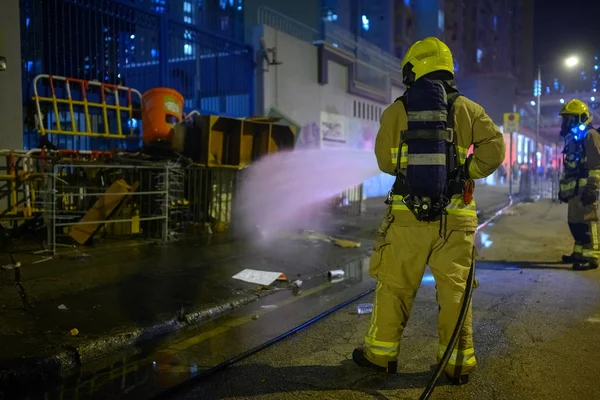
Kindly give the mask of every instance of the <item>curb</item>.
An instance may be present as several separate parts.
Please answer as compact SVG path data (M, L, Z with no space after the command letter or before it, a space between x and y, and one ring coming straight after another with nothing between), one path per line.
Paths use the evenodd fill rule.
M23 362L19 360L19 366L13 369L5 369L0 371L0 400L4 391L17 389L31 383L35 379L49 380L63 377L65 373L80 365L99 359L107 355L151 339L171 333L192 325L217 317L225 313L246 305L275 292L275 289L259 294L255 294L239 297L209 308L200 309L183 315L174 317L147 327L135 329L87 340L75 347L66 345L58 346L53 350L48 350L47 354L38 358Z
M220 316L231 311L242 307L276 292L282 289L273 289L232 298L220 304L202 308L184 314L176 315L163 321L141 328L135 328L90 339L85 339L77 346L59 345L49 349L41 356L27 360L15 359L14 365L19 365L14 368L0 370L0 400L4 399L2 395L16 391L36 381L50 381L62 379L73 369L124 349L130 348L140 344ZM314 272L313 277L324 275L326 271ZM358 259L364 258L369 252L362 251Z

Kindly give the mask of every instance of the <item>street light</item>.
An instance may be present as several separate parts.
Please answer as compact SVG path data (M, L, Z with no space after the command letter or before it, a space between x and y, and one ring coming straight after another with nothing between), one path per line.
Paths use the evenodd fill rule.
M570 68L574 67L578 65L580 60L579 59L577 56L570 56L572 57L568 57L565 61L565 65L569 68Z

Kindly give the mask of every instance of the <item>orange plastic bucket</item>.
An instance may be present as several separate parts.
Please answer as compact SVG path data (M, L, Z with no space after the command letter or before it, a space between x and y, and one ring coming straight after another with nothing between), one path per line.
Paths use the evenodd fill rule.
M166 88L154 88L145 92L142 97L142 114L143 142L147 144L159 141L171 141L171 128L182 120L183 104L183 96L178 92L172 89Z

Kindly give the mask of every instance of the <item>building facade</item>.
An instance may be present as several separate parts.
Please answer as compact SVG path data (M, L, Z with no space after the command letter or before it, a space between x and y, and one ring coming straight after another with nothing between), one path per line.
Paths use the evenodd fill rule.
M462 92L483 105L496 123L501 126L503 114L512 111L517 101L517 94L523 90L530 90L533 80L533 0L445 0L445 20L444 39L454 53L457 82Z
M461 76L473 74L504 74L508 72L515 77L520 88L529 89L532 83L533 71L533 0L445 0L445 25L443 38L452 50L457 62L457 75Z

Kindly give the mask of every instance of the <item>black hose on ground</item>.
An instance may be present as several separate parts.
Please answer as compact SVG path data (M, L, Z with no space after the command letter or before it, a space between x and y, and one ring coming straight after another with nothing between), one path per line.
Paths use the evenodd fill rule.
M343 302L296 327L268 341L234 357L200 373L183 382L160 393L152 399L164 399L179 398L181 394L193 389L201 381L220 371L225 369L263 350L295 333L300 331L312 324L333 313L374 292L375 286Z
M475 251L473 248L472 262L467 280L460 312L457 321L456 325L449 343L441 359L420 398L420 400L428 400L432 394L437 382L445 368L458 341L460 332L464 324L472 297L472 293L475 280Z

